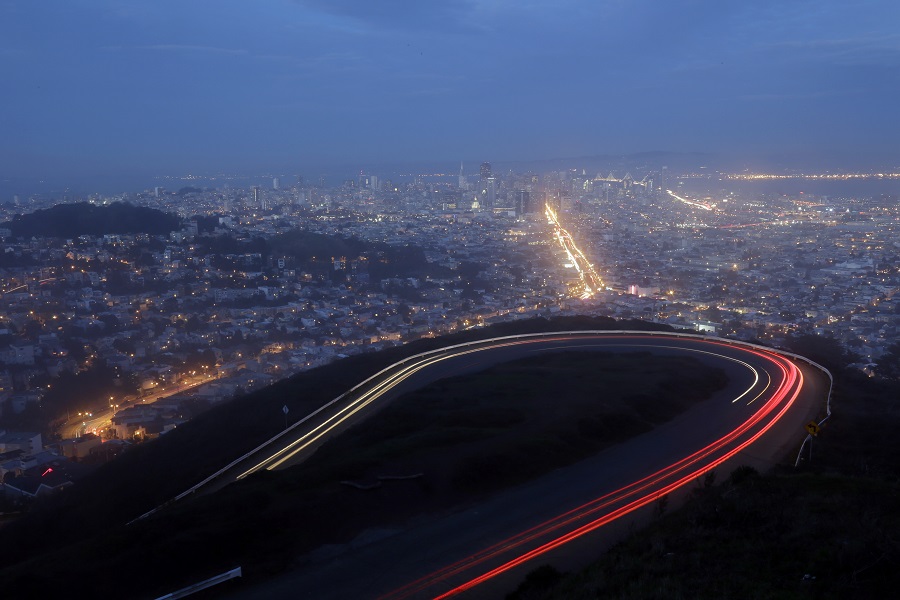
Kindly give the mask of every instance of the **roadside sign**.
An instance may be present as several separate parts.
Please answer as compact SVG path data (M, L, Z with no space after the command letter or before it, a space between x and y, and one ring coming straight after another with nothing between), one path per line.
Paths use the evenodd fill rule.
M289 410L287 406L285 404L282 409L283 413L286 415L288 414Z
M810 421L805 427L809 434L814 435L812 436L817 436L820 430L819 425L814 421Z

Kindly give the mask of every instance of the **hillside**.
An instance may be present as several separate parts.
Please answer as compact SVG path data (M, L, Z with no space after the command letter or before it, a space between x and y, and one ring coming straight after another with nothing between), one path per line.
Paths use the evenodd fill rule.
M716 474L717 486L709 479L684 509L661 515L657 523L610 552L589 571L564 578L550 569L537 570L514 598L571 598L628 597L873 597L898 581L889 566L898 560L896 503L900 445L893 436L872 433L893 430L900 422L900 385L866 379L852 372L836 371L835 414L813 446L813 459L798 470L786 466L764 476L746 470ZM126 528L125 522L171 497L284 427L281 405L288 404L292 415L306 414L348 388L347 372L357 381L404 357L453 343L519 333L589 329L666 329L639 321L619 322L606 318L573 318L515 322L407 345L371 355L359 355L302 374L218 408L153 443L141 445L19 521L6 526L0 552L0 575L8 590L50 590L54 581L70 582L88 567L72 557L83 557L109 575L104 581L139 581L149 576L140 566L158 551L192 575L217 573L241 551L256 556L256 577L289 568L291 551L300 549L285 520L299 512L290 495L309 488L315 475L294 469L289 476L264 474L230 491L177 505L156 519ZM334 504L329 493L317 499L311 496L311 510L327 531L325 515ZM332 444L331 455L357 457L364 446ZM372 463L348 465L347 477L366 481ZM140 584L159 591L174 590L157 575ZM352 536L352 529L370 522L345 522L339 536ZM405 492L429 495L420 483L409 483ZM171 573L172 582L187 582L187 574ZM512 421L493 419L491 427L504 428ZM202 564L193 562L200 547L205 548ZM312 529L298 543L313 544ZM418 440L438 439L445 434L437 431ZM450 390L450 397L466 397L467 393ZM397 449L390 435L384 448ZM477 443L482 434L467 430ZM483 421L483 407L473 406ZM316 460L329 462L327 451ZM371 514L368 509L344 514ZM259 539L259 530L272 534Z
M17 215L9 222L3 223L0 227L9 228L15 237L48 237L73 238L83 235L99 236L106 234L131 234L135 233L166 234L180 227L180 219L176 216L151 208L135 206L128 203L117 202L107 205L97 205L84 202L69 204L59 204L48 209L41 209L29 214Z
M579 600L591 598L658 599L780 598L873 599L893 597L900 582L900 503L900 440L891 433L900 427L900 383L872 380L854 372L836 371L834 413L797 468L793 467L796 456L786 456L782 466L765 475L746 468L716 474L715 480L697 487L685 506L668 514L660 510L655 523L614 547L582 571L562 574L548 565L537 567L507 600Z
M103 566L109 584L143 578L149 570L164 574L139 597L153 597L239 563L244 569L244 585L258 582L318 548L347 543L371 528L396 526L413 518L438 514L480 501L515 484L526 482L654 428L702 401L728 380L722 372L691 357L651 357L646 353L567 352L546 357L522 359L492 367L480 373L441 380L395 400L389 407L325 444L303 465L287 470L261 474L162 513L120 531L75 543L70 549L54 551L48 558L5 571L6 581L21 582L24 572L39 567L55 581L66 580L69 573ZM45 581L25 583L29 592L54 597L66 589ZM692 394L666 394L673 389L692 389ZM646 400L666 396L665 407ZM69 555L64 561L52 559L61 553ZM401 477L382 482L381 475ZM565 389L565 400L560 400L559 389Z
M268 242L272 254L292 257L301 263L324 262L330 266L332 258L345 258L352 260L362 257L365 267L376 278L416 276L437 272L438 268L428 262L422 249L414 246L394 246L383 243L365 241L354 238L346 238L301 231L290 231L271 238Z
M214 409L168 434L156 442L140 445L96 472L68 491L39 505L32 513L4 528L4 544L0 545L0 576L8 576L15 570L20 578L33 571L32 558L62 549L69 553L82 540L107 535L128 535L123 525L148 510L168 500L284 428L282 406L288 405L291 415L305 415L342 393L352 384L407 356L456 343L505 335L545 331L635 329L672 331L670 327L637 321L618 321L608 318L571 317L550 320L538 319L503 324L433 339L425 339L374 354L356 355L298 375ZM347 379L347 373L354 373L352 381ZM246 510L239 505L230 510Z

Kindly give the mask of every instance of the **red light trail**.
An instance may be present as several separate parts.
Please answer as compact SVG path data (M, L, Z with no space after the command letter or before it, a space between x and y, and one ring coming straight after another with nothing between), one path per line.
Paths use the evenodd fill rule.
M759 439L789 410L798 396L803 385L803 373L789 360L776 354L756 350L745 350L771 363L781 375L780 382L769 398L746 420L730 432L699 450L648 476L559 515L382 596L383 600L405 598L462 575L467 571L489 561L499 559L512 549L522 548L522 553L435 597L439 599L450 598L596 530L692 482L732 458ZM557 536L548 540L540 541L549 536ZM720 343L710 342L715 345L726 346ZM588 523L578 523L589 518ZM538 546L528 549L533 543Z

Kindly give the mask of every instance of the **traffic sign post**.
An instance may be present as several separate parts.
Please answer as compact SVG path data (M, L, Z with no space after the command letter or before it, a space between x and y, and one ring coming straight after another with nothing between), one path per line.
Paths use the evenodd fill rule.
M288 416L289 410L288 408L285 404L282 409L283 412L285 417L285 429L287 429L288 425L287 414Z
M817 436L820 431L820 426L814 421L810 421L805 427L808 433L813 436Z

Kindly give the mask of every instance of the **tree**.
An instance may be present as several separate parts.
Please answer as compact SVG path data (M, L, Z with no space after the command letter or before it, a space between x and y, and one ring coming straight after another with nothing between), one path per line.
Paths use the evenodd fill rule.
M787 339L788 348L792 351L808 358L831 370L840 370L856 360L856 356L845 349L838 340L832 337L808 334L797 336L792 336Z
M126 339L118 338L113 341L113 348L120 352L124 354L134 354L136 350L135 342L131 339Z
M876 371L880 376L893 379L900 379L900 342L896 342L888 346L886 353L878 360Z
M36 338L38 334L42 333L43 328L42 324L38 321L33 319L26 322L23 328L25 335L31 338Z
M115 331L119 328L120 324L118 318L114 315L107 313L98 315L98 320L104 324L105 328L105 332L108 333Z
M398 305L397 310L398 314L403 318L404 322L410 323L411 319L411 316L413 312L409 305L402 302Z

